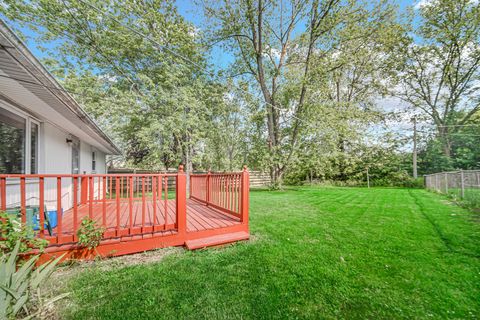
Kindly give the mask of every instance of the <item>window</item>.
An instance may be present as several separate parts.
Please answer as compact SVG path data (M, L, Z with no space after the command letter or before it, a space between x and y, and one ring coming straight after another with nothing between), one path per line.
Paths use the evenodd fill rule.
M72 142L72 174L79 174L80 172L80 142L78 138L74 137L71 138Z
M95 173L96 169L96 152L94 151L92 151L92 173Z
M38 142L39 128L38 124L32 122L31 124L30 153L30 173L33 174L38 173L38 149Z
M38 124L26 116L15 113L0 107L0 174L12 174L37 173L38 153L38 142L39 128Z

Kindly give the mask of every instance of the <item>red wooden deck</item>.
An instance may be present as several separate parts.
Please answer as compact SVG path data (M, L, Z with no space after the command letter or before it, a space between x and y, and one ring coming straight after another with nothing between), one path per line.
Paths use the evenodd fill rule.
M212 173L191 175L189 195L187 199L186 176L181 167L177 174L161 174L67 175L0 175L0 210L12 208L15 198L19 199L21 221L27 224L27 211L36 206L39 211L39 230L36 235L49 241L49 245L42 254L42 261L64 253L66 258L90 258L98 254L104 256L121 255L170 246L183 246L192 249L232 242L248 238L249 176L248 171L233 173ZM105 228L100 245L93 251L80 246L76 235L85 216L95 220L97 225ZM43 228L45 211L52 198L55 204L55 212L58 223L51 235Z
M176 199L172 200L166 200L167 204L165 207L165 200L157 200L155 203L150 200L145 201L145 216L142 217L143 201L132 201L133 206L132 211L132 224L130 227L129 205L129 201L120 201L120 229L132 228L152 228L156 226L163 226L159 231L175 229L176 217ZM193 199L187 199L187 220L187 232L194 232L227 227L240 224L241 223L239 218L216 209ZM110 200L106 202L106 222L105 227L107 230L115 230L117 225L116 218L116 205L115 201ZM62 233L65 235L73 234L74 230L74 213L72 208L63 213L63 226ZM103 205L100 201L92 204L93 218L99 226L103 224ZM82 219L89 216L89 204L78 206L77 220L77 225L80 225ZM154 215L154 204L156 204L156 211ZM56 228L54 228L52 233L56 234ZM49 234L45 231L46 236Z

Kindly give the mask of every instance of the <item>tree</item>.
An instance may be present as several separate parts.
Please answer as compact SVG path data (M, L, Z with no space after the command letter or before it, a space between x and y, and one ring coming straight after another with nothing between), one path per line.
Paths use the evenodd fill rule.
M233 1L225 0L220 3L206 1L202 2L205 13L212 25L207 28L212 30L211 36L214 42L221 42L236 58L232 71L233 75L240 75L247 79L253 79L256 85L252 85L252 89L261 93L264 101L265 119L267 128L266 141L269 152L269 169L273 184L279 184L297 149L302 129L306 122L305 110L309 88L313 85L312 74L313 64L323 62L318 57L336 50L342 42L352 40L336 36L341 30L352 30L360 24L368 25L367 32L359 36L366 40L388 17L390 8L384 1L369 7L355 0L344 2L339 0L309 1L285 1L251 0ZM297 66L298 80L297 85L286 100L281 95L286 75L292 65ZM306 27L304 32L297 32L302 25ZM326 68L322 71L327 73L333 71Z
M467 0L433 0L428 2L420 8L421 23L414 35L405 42L400 42L399 52L404 56L403 66L399 75L401 88L397 94L414 109L420 111L429 117L434 125L441 144L443 155L451 162L453 136L458 133L462 126L471 122L473 116L480 111L480 105L478 98L480 75L480 6L477 1Z
M134 165L157 169L175 167L181 162L186 163L188 171L192 169L192 160L205 139L205 134L212 125L213 116L222 105L215 103L225 90L210 80L198 67L192 67L186 60L193 62L197 66L206 67L205 55L199 44L198 35L194 27L179 15L173 1L138 1L134 0L101 2L74 0L42 1L7 1L2 10L7 17L35 30L39 36L36 42L54 44L50 51L59 62L55 67L56 73L69 91L81 93L75 96L104 128L114 136L125 152L126 159Z

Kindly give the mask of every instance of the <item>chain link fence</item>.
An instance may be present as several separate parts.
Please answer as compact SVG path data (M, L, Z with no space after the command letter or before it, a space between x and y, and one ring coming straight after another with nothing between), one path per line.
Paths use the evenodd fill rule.
M427 189L441 193L447 194L457 199L461 199L465 201L476 208L480 207L480 170L462 170L458 171L444 172L427 175L425 175L425 187Z

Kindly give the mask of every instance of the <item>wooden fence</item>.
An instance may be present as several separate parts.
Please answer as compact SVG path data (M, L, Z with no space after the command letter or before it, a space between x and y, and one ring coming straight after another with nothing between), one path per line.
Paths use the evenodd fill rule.
M261 171L250 171L250 187L254 188L257 187L264 187L270 185L270 178L269 174ZM108 171L109 174L144 174L167 173L172 173L176 170L168 170L163 172L157 171L140 169L122 168L109 168ZM175 189L175 183L174 179L169 179L168 184L171 189ZM202 171L196 171L192 174L205 174L208 172ZM216 173L221 173L220 171Z

